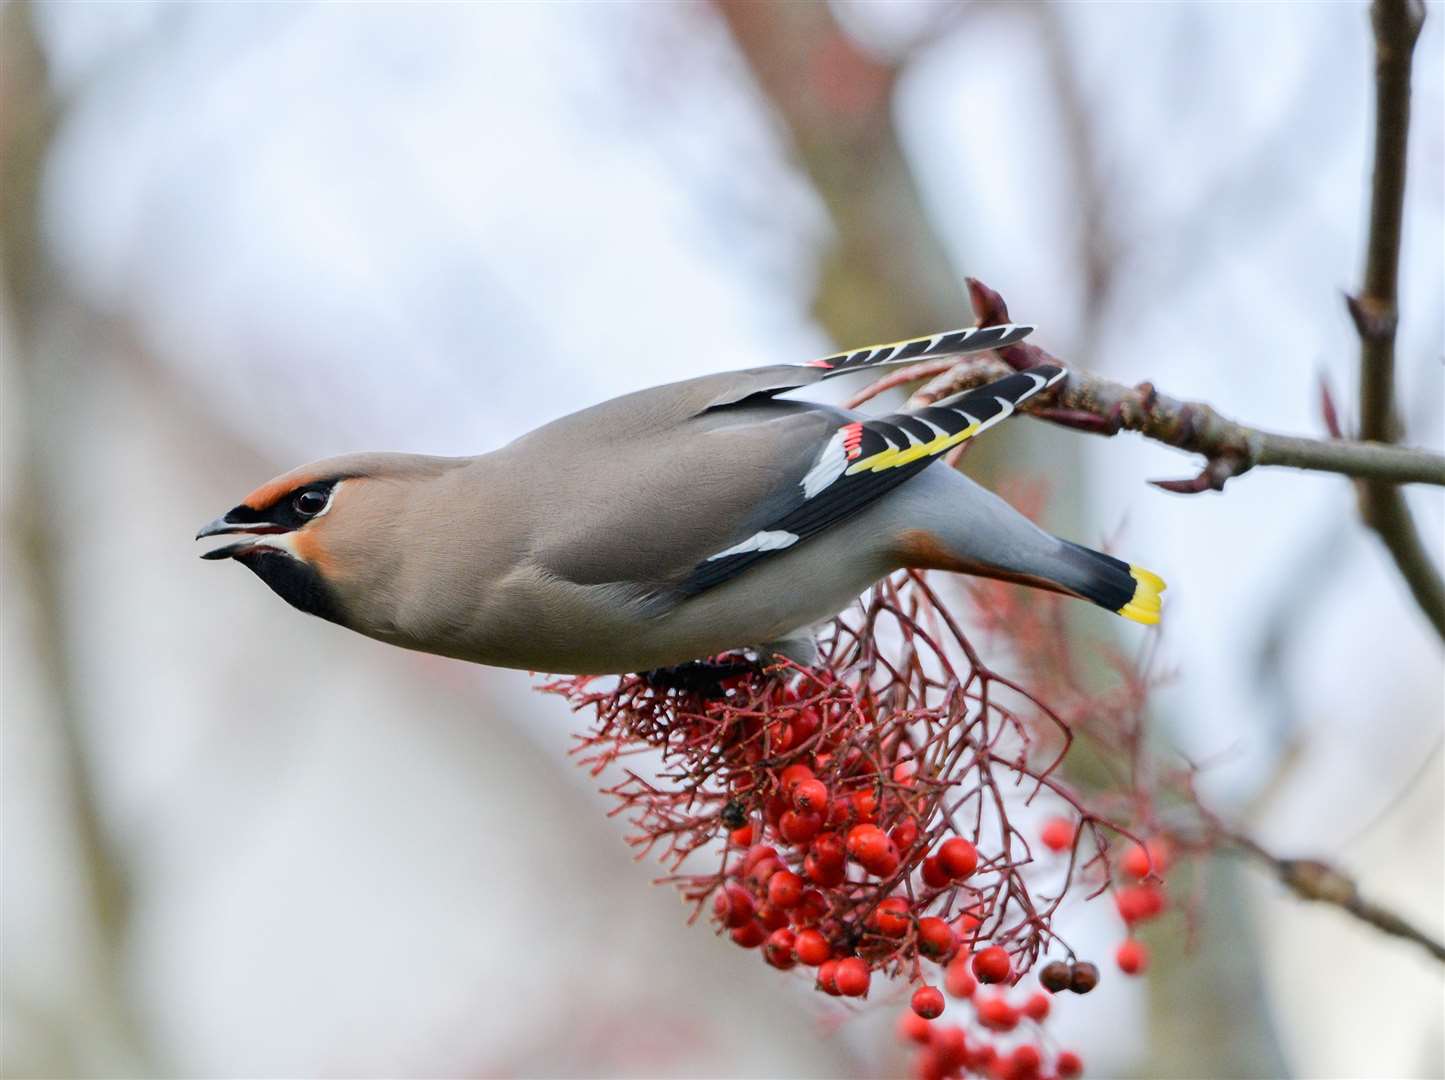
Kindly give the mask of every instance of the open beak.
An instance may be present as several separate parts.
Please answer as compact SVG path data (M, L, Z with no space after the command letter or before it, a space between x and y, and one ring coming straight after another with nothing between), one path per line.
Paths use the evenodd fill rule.
M291 531L288 527L274 523L256 522L236 522L228 520L231 515L229 513L204 526L197 532L195 539L199 540L213 536L243 534L249 537L282 533ZM234 557L253 549L256 545L249 539L230 544L202 553L200 558L210 560L216 560Z

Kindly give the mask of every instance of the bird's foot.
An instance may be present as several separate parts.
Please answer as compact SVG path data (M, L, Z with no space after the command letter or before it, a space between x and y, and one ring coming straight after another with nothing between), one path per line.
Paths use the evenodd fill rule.
M744 654L726 654L718 657L696 660L639 673L649 686L659 689L673 689L711 697L722 696L725 681L743 676L755 677L766 671L763 661Z

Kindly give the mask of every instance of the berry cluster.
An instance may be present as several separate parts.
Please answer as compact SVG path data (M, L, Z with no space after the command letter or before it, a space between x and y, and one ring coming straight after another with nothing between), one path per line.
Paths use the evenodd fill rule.
M629 840L641 854L654 850L670 869L669 881L739 947L756 950L777 970L806 969L819 992L845 998L864 998L878 976L914 983L909 1038L921 1043L919 1076L969 1072L1016 1077L1040 1076L1045 1055L1029 1042L1001 1057L990 1042L967 1043L963 1027L931 1025L948 1008L945 994L972 1004L972 1022L985 1033L1005 1033L1048 1016L1047 993L1011 1004L1002 988L1015 983L1048 951L1068 956L1042 970L1065 969L1068 989L1085 993L1099 977L1091 964L1080 964L1053 931L1051 919L1074 880L1109 881L1105 830L1117 827L1089 812L1054 774L1073 737L1069 724L1020 686L987 667L921 574L907 573L878 585L860 610L836 621L822 640L820 662L807 669L782 660L768 669L732 658L605 682L582 676L544 685L596 719L576 751L596 775L636 754L661 754L662 766L649 777L630 769L608 790L636 828ZM1032 797L1044 793L1072 808L1063 839L1051 822L1042 846L1071 853L1065 879L1053 895L1040 895L1026 870L1035 862L1031 839L1009 819L1019 789ZM1064 1053L1051 1062L1057 1076L1077 1075L1077 1058ZM1001 992L975 995L977 983L996 984ZM716 860L711 872L696 872L702 859Z
M1137 926L1157 918L1167 908L1167 899L1162 887L1163 876L1172 861L1172 847L1164 837L1156 835L1142 844L1132 842L1115 864L1118 880L1113 890L1116 908L1130 935L1118 947L1115 954L1116 964L1124 974L1136 975L1146 971L1149 961L1148 947L1131 935ZM1054 817L1045 823L1040 833L1042 846L1057 853L1074 850L1078 834L1074 824L1066 818Z

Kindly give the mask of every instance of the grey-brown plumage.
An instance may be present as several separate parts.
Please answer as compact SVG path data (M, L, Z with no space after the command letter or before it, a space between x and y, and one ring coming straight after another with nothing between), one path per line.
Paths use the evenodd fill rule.
M237 559L293 605L385 642L486 664L568 673L642 671L746 646L806 653L810 627L840 610L877 579L902 566L941 568L1015 580L1092 600L1142 622L1157 622L1162 582L1148 572L1051 536L957 471L928 467L949 448L1009 416L1015 405L1064 375L1058 368L1040 367L917 412L871 418L825 405L782 399L777 394L846 369L1007 344L1029 328L994 327L869 348L815 362L707 376L631 394L556 420L494 452L464 459L365 453L316 462L271 481L198 535L246 534L204 557Z

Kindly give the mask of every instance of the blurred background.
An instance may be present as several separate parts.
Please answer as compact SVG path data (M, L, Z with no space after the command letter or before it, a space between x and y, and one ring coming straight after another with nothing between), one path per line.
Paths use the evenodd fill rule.
M899 1072L888 1008L838 1026L814 993L713 938L623 845L624 827L563 755L575 720L527 676L399 652L293 613L242 569L199 562L191 534L269 476L309 459L362 449L475 454L573 409L657 382L970 324L962 276L982 277L1058 356L1130 384L1144 379L1264 428L1320 435L1319 378L1351 414L1359 346L1340 294L1359 283L1368 185L1373 51L1365 5L899 3L314 5L7 2L0 10L0 153L3 157L3 952L3 1071L10 1076L880 1076ZM1208 766L1212 804L1282 855L1323 855L1357 875L1367 892L1439 936L1445 899L1441 648L1339 478L1259 470L1214 496L1171 497L1144 479L1190 475L1195 462L1134 437L1095 439L1028 421L967 458L980 477L1046 479L1051 527L1085 543L1120 542L1172 583L1161 654L1178 677L1156 701L1160 740ZM1198 940L1163 956L1150 977L1062 1004L1056 1028L1100 1076L1442 1076L1441 966L1330 909L1303 906L1254 868L1226 859L1214 870ZM1432 6L1418 50L1402 280L1399 395L1410 442L1442 445L1442 14ZM1439 554L1445 513L1438 490L1408 493L1431 548ZM1118 931L1082 910L1065 936L1104 949Z

